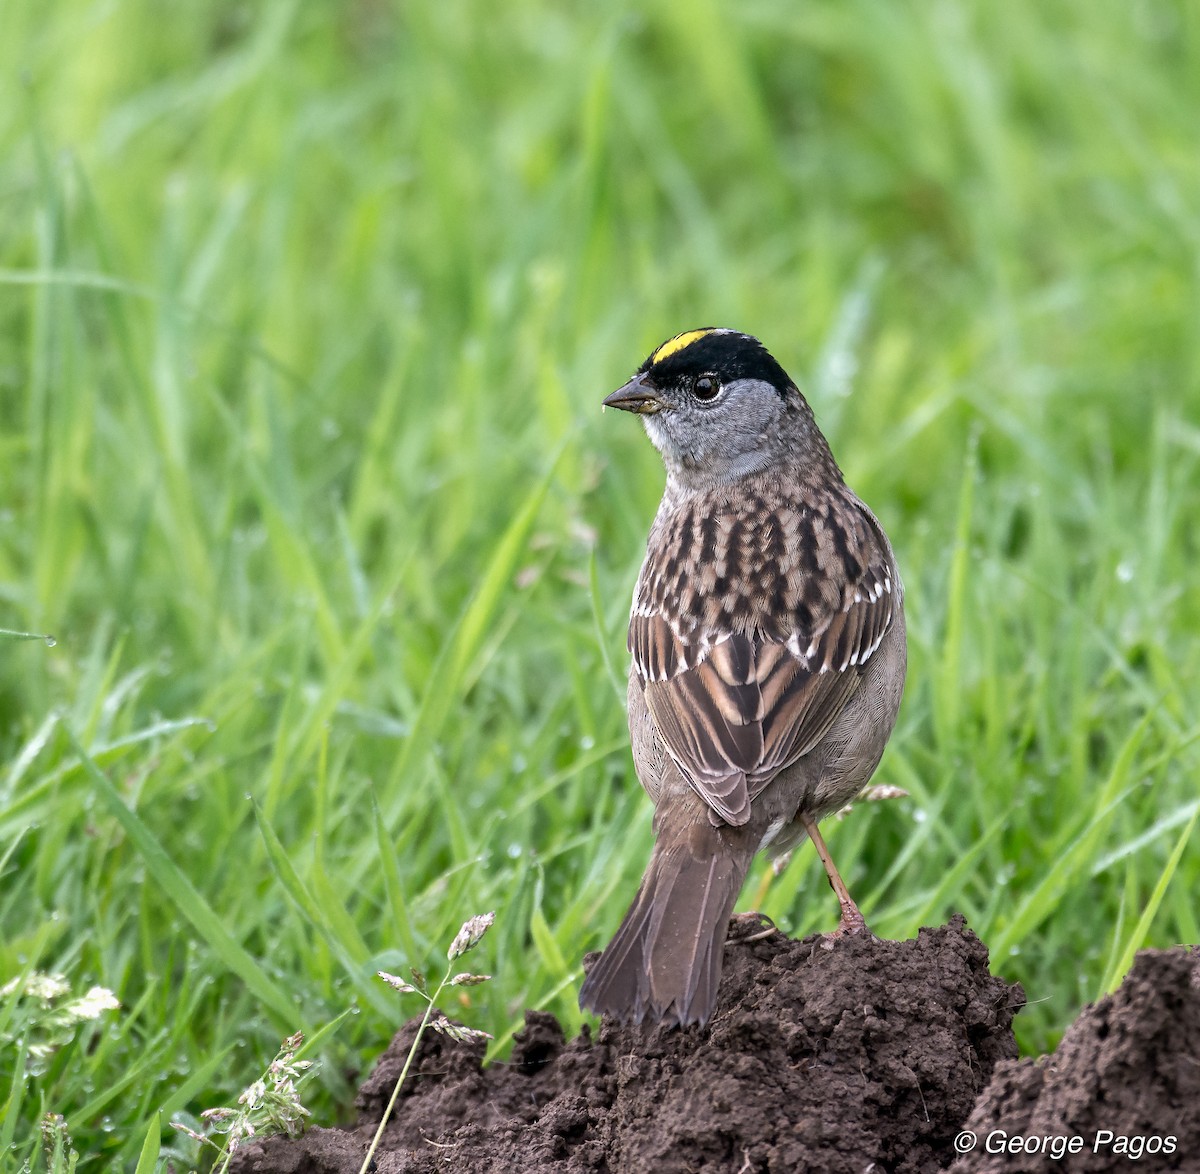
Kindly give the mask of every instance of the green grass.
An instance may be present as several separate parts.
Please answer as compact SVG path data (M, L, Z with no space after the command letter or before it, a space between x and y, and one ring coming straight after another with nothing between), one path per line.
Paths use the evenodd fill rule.
M1118 982L1136 948L1196 940L1200 498L1200 9L1180 3L677 0L639 6L436 3L154 5L144 0L12 1L0 9L0 627L58 640L0 640L0 980L37 968L113 989L123 1004L28 1077L24 1039L0 1052L0 1164L46 1166L36 1141L40 1114L64 1113L85 1170L153 1170L156 1159L191 1153L167 1122L234 1097L296 1028L311 1034L358 1005L323 1041L317 1118L332 1122L400 1019L412 1012L371 976L412 962L431 968L466 915L499 911L478 962L496 981L464 993L463 1018L506 1043L526 1006L551 1009L574 1031L581 954L605 942L632 895L650 843L649 810L632 777L621 700L627 603L663 475L634 421L598 413L599 401L667 334L710 322L753 330L803 383L848 475L892 534L908 588L911 675L899 726L879 776L911 793L829 826L830 846L877 932L900 937L960 909L1032 1001L1017 1025L1027 1053L1052 1047L1079 1007ZM765 909L795 934L832 926L837 909L811 852L770 889Z

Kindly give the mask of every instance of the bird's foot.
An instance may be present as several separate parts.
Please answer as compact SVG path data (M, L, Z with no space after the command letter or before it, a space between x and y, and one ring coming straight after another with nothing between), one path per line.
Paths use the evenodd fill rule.
M744 944L764 939L779 931L771 918L757 910L733 915L730 920L729 933L729 940Z
M821 949L832 950L837 941L843 938L853 936L862 936L873 937L858 906L851 901L842 905L842 912L838 927L833 931L823 936L821 942Z

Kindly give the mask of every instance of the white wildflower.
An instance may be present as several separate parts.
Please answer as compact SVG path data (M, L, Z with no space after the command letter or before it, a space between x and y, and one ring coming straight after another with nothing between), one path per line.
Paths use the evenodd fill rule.
M121 1005L111 990L98 986L93 986L80 998L69 1005L72 1012L79 1020L93 1020L98 1018L106 1011L118 1009Z

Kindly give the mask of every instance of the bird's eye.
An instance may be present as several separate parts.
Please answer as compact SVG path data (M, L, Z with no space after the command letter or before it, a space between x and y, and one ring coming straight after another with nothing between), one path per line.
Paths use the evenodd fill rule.
M721 391L721 385L716 376L709 374L704 374L697 377L693 384L693 393L698 400L705 401L713 401Z

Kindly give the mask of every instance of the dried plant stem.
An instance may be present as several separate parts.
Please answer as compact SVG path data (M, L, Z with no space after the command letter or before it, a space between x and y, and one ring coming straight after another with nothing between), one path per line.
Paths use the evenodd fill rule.
M452 974L455 960L476 947L494 923L495 912L470 917L462 926L447 951L449 963L437 987L431 996L423 972L411 968L412 984L382 970L378 976L395 990L403 994L419 994L428 1004L404 1063L358 1174L367 1174L375 1153L426 1030L430 1027L461 1042L492 1038L488 1033L454 1024L437 1008L437 1002L446 986L470 986L489 981L490 975L464 973Z
M429 1001L413 1042L410 1048L404 1064L360 1168L359 1174L367 1173L380 1140L392 1113L400 1091L415 1057L423 1036L435 1009L435 1002L444 987L449 976L449 969L434 995Z

